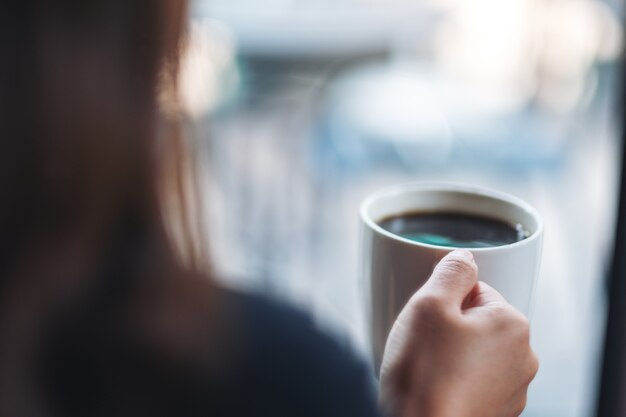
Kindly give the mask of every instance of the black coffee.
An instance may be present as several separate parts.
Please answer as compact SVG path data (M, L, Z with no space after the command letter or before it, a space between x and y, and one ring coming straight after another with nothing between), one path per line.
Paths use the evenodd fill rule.
M379 224L383 229L400 236L418 242L440 246L463 248L481 248L505 245L523 240L529 236L529 232L520 224L513 225L493 218L448 212L421 212L416 213L410 213L384 219Z

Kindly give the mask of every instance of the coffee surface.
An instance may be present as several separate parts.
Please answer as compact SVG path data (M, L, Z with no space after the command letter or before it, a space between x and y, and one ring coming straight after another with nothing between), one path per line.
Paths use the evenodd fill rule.
M520 241L528 237L530 233L520 224L512 225L500 220L487 217L448 212L415 212L383 219L379 224L385 230L404 238L423 243L440 246L462 248L482 248L506 245Z

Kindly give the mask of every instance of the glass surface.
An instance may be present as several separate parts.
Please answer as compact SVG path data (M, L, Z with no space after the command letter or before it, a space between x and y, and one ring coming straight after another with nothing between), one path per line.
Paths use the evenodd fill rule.
M605 311L603 284L611 254L616 202L620 123L616 109L617 57L622 46L622 27L612 4L595 1L569 2L473 0L468 2L437 0L416 4L406 1L346 0L341 2L213 0L193 5L192 47L182 68L184 102L191 117L190 132L202 146L210 206L209 219L214 262L229 285L260 290L291 301L313 313L323 325L363 353L366 343L358 274L358 208L365 196L386 186L407 181L450 181L492 188L518 196L535 206L545 219L544 257L532 321L532 343L541 361L540 371L530 390L525 417L587 417L593 410Z

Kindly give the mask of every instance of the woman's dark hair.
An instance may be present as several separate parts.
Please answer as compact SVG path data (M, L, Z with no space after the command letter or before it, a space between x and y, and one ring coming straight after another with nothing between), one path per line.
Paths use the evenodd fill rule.
M207 326L206 320L199 324L197 317L207 317L209 282L184 265L168 230L167 214L163 208L164 193L180 199L179 214L185 215L181 170L184 144L174 122L160 112L157 98L165 82L175 80L181 36L186 19L186 6L182 0L19 0L0 12L0 225L0 416L46 415L63 396L44 382L58 371L51 363L64 363L62 359L48 360L53 352L68 352L58 346L86 343L108 349L131 350L130 346L148 345L175 361L198 360L193 347L201 344L193 326Z

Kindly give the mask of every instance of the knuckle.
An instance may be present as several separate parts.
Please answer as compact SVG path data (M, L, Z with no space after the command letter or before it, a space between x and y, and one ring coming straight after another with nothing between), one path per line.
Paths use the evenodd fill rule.
M413 303L413 310L416 315L422 319L427 319L425 320L440 322L449 320L450 315L446 306L445 300L437 294L432 292L424 293L418 295Z
M507 305L503 304L504 305L495 305L491 306L492 319L490 323L493 329L499 331L503 330L508 331L508 330L516 327L515 323L510 310Z
M504 314L510 323L516 325L517 328L529 328L529 322L527 318L519 311L510 304L504 304L501 308L506 311Z
M421 314L439 314L443 309L444 303L440 296L431 292L420 294L414 300L413 306L416 311Z
M494 313L494 316L501 322L511 324L512 318L513 320L513 315L511 309L507 304L503 303L498 303L500 304L495 304L490 306Z
M518 333L519 337L523 343L528 345L530 342L530 327L528 319L519 312L515 311L515 323Z
M503 306L494 307L498 312L495 325L499 327L509 329L510 333L511 334L522 342L528 345L530 338L530 327L528 319L520 312L511 306L509 305L501 305Z
M525 317L521 316L521 319L518 315L516 322L516 326L518 330L520 338L525 342L523 343L529 343L530 339L530 328L528 320Z
M520 312L518 310L514 310L514 315L516 320L521 328L523 328L527 331L529 331L530 327L529 319Z
M527 394L525 391L524 393L519 399L516 404L512 415L516 417L521 415L526 407L527 401Z
M537 374L540 364L539 360L536 354L532 351L530 352L530 356L529 375L530 377L529 384L531 380L532 381Z

